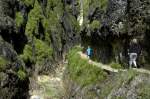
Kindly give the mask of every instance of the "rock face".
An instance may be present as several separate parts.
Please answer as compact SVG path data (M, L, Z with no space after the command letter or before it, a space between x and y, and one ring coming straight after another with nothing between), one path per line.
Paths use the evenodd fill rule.
M28 77L35 73L33 72L42 73L48 73L52 72L56 68L56 64L63 59L65 55L71 47L80 42L80 33L79 35L80 28L77 21L77 10L76 6L74 6L77 2L62 0L0 0L0 58L0 84L1 82L0 91L0 99L28 99L28 87L29 82Z
M143 66L149 63L149 58L146 56L149 55L148 46L145 42L149 42L148 36L149 28L149 17L148 19L149 15L150 17L149 8L150 5L149 0L108 0L108 1L105 5L106 9L104 9L95 4L95 3L96 1L91 2L88 8L89 8L87 12L91 12L85 15L84 19L86 20L83 22L87 24L83 25L83 27L84 27L81 35L82 37L82 44L86 46L87 48L87 41L89 46L90 44L95 49L95 53L99 54L96 57L104 63L108 63L111 62L107 60L113 60L117 61L117 56L118 58L120 53L122 55L122 59L123 64L126 64L128 55L127 54L127 49L129 48L129 44L132 39L135 38L139 41L138 42L142 48L141 56L139 58L139 64ZM99 0L102 4L105 0ZM84 6L84 10L88 7ZM95 7L91 6L95 5Z
M17 57L17 53L14 51L12 46L0 38L0 98L3 99L21 99L19 98L25 99L29 96L28 93L28 87L29 81L27 77L26 78L25 68L23 67L24 65L21 60Z
M0 94L2 99L18 99L27 98L28 94L28 76L33 74L35 71L37 74L44 73L48 73L54 71L58 62L61 61L69 50L71 48L75 45L81 43L85 48L90 44L94 50L94 54L97 61L101 61L103 63L111 63L112 61L119 62L126 66L128 63L128 57L127 50L130 42L132 38L136 38L142 47L142 51L138 63L142 66L148 67L149 62L150 49L149 51L150 45L146 42L150 42L150 17L150 1L148 0L0 0L0 55L0 76L0 84L1 82L0 90ZM112 91L111 95L108 98L117 94L123 94L123 92L116 93ZM83 23L79 25L78 20L80 15ZM25 83L24 87L21 83ZM129 93L128 96L130 96L130 92L125 91Z

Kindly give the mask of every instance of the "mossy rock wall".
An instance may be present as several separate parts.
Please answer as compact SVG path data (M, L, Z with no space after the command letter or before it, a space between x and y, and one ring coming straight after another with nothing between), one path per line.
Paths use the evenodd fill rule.
M80 42L79 31L80 33L80 28L77 21L76 16L71 11L75 9L76 9L76 7L72 7L72 2L70 3L65 3L65 1L55 0L42 0L44 1L38 0L20 0L19 2L18 0L18 5L17 10L15 16L15 20L16 26L18 31L17 32L18 35L24 34L25 38L26 36L26 41L20 52L20 56L24 61L28 67L31 67L31 64L42 65L46 64L47 65L52 63L52 65L54 61L58 61L62 59L63 57L63 53L66 53L70 48L71 47ZM46 62L49 61L48 63Z

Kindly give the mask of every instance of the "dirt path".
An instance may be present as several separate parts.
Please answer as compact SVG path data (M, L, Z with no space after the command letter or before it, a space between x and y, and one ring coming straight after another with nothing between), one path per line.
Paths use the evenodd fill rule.
M105 71L115 72L116 73L120 71L126 71L129 69L115 69L109 66L110 65L105 65L101 63L95 62L89 59L89 64L92 64L96 66L101 68L102 69L107 70ZM145 69L140 69L142 68L138 69L140 68L134 68L132 69L138 72L143 73L150 74L150 71ZM88 59L87 55L81 52L78 52L79 55L80 53L81 58Z
M31 95L30 99L64 99L62 98L64 94L63 82L62 80L64 68L63 66L59 66L59 68L57 68L56 73L56 75L41 75L37 76L36 80L32 78L30 80L31 84L30 85L32 88L29 93L30 93L30 97Z

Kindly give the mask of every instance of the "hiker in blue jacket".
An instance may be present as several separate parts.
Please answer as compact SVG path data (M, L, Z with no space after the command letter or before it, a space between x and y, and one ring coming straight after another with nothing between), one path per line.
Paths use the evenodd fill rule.
M88 58L91 58L92 54L92 49L89 45L86 51Z

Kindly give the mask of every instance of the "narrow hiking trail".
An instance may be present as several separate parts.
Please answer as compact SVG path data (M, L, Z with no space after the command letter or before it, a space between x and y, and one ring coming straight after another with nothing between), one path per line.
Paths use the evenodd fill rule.
M31 88L29 92L31 97L29 98L32 99L64 99L62 98L64 95L64 91L63 82L62 77L63 79L63 74L65 67L61 65L62 66L60 66L56 69L56 73L53 75L37 75L37 78L35 79L31 78L30 80L31 84L30 83Z
M63 97L65 93L65 91L62 78L63 78L63 74L65 69L65 66L64 65L68 63L63 63L65 64L61 64L56 70L56 73L53 75L37 75L36 79L34 78L30 78L30 90L29 92L31 97L29 98L32 99L63 99ZM95 62L91 60L89 60L89 64L92 64L98 67L107 71L116 73L120 71L126 71L129 69L115 69L109 66L110 65L105 65L101 63ZM134 68L132 69L138 72L143 73L150 74L150 71L145 69L140 69ZM88 59L86 54L82 53L83 52L78 52L79 55L80 53L81 58L86 59Z
M89 64L92 64L98 67L107 71L114 72L116 73L120 71L126 71L129 69L115 69L111 67L108 65L103 64L101 63L95 62L89 59ZM132 69L138 72L143 73L150 74L150 70L148 70L140 68L141 69L137 68L134 68ZM88 59L87 55L82 52L78 52L79 55L80 53L81 58Z

